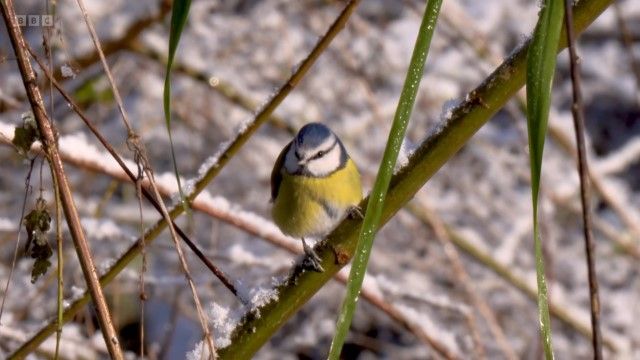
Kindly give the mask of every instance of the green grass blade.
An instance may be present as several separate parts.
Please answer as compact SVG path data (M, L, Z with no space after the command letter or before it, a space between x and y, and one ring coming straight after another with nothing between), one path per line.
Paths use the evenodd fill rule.
M460 104L452 109L451 115L439 131L431 133L412 154L407 165L392 178L382 213L381 224L393 217L455 153L459 151L464 145L525 83L526 67L526 55L531 43L527 41L501 64L487 79L469 93ZM322 246L315 248L322 260L325 273L308 272L293 272L273 290L277 296L271 301L245 312L232 332L230 346L217 350L221 359L249 359L303 306L340 270L355 252L362 220L346 219L326 239ZM614 1L612 0L582 0L574 6L574 27L577 32L581 32ZM445 358L453 358L457 355L433 348ZM365 208L369 198L360 203ZM561 37L562 47L567 46ZM83 298L84 304L88 303L88 298Z
M548 305L548 297L545 276L545 269L538 220L538 202L542 161L551 97L551 91L556 62L556 55L563 21L564 9L562 0L546 0L542 7L527 58L527 112L530 158L534 231L534 240L538 293L538 302L541 337L546 359L553 359L553 351L551 337L551 326Z
M336 360L340 358L341 350L346 338L351 323L366 270L374 238L379 225L386 195L414 104L420 82L422 78L425 63L442 2L442 0L430 0L427 4L401 94L383 157L367 207L347 285L347 291L337 323L337 328L330 348L329 359Z
M181 184L174 149L171 130L171 70L174 58L182 31L187 21L191 0L174 0L172 7L172 11L168 54L164 87L163 100L163 104L165 117L165 121L168 133L170 144L170 149L174 170L182 204L185 209L189 209Z

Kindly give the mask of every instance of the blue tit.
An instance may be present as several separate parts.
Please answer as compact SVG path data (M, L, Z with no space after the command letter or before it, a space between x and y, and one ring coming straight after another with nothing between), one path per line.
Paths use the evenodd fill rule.
M351 159L339 138L325 125L317 123L310 123L301 128L293 140L285 146L276 160L271 176L271 199L273 203L272 214L274 221L285 234L302 239L306 256L303 265L318 272L323 272L318 255L305 241L305 237L321 237L329 233L346 215L361 214L357 206L362 198L362 191L360 175L355 164Z

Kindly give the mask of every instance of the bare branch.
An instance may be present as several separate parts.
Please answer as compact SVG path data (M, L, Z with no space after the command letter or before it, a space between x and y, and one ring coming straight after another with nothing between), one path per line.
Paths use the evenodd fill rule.
M25 41L22 35L13 6L13 0L2 1L2 13L13 48L17 58L18 64L25 88L28 97L41 135L43 144L51 167L58 181L60 196L68 226L70 230L87 285L91 293L106 345L112 358L117 359L124 359L104 295L99 283L98 277L89 247L83 231L73 198L57 148L56 133L53 123L48 119L40 91L37 86L35 74L30 63Z
M592 335L592 342L594 354L594 359L602 360L602 337L600 323L600 302L598 292L598 285L595 267L595 244L592 233L591 208L591 196L588 165L586 154L585 138L584 109L581 92L579 69L579 60L576 54L575 43L575 36L573 28L572 0L565 0L565 26L570 59L570 67L573 95L572 109L578 154L578 168L580 179L583 225L590 294Z

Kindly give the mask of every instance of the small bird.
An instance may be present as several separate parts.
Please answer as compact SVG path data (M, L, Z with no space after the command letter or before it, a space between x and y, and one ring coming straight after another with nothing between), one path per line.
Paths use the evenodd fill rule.
M345 216L362 215L357 205L362 198L362 191L360 175L356 166L347 153L340 139L325 125L318 123L310 123L301 128L293 140L285 146L276 160L271 176L271 200L273 204L272 217L283 233L302 239L305 256L303 267L319 272L324 271L320 263L320 258L306 242L304 237L321 237L331 231Z

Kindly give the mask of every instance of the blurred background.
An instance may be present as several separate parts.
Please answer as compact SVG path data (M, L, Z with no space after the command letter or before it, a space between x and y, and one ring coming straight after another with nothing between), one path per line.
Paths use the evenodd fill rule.
M369 284L404 316L466 358L541 358L537 309L529 291L535 290L535 278L526 123L520 100L514 99L481 129L378 234L369 265ZM424 8L423 1L363 0L345 27L293 92L206 189L213 205L273 230L259 219L270 219L269 175L278 153L300 127L310 121L324 122L339 135L361 171L366 193L370 190L378 168ZM295 70L344 7L345 1L230 0L216 1L194 0L176 56L172 85L173 137L180 174L185 180L197 177L199 168L242 128ZM606 358L640 358L640 85L640 1L616 1L579 39L589 156L594 186L593 208L598 275ZM591 345L583 330L589 327L589 298L574 147L568 55L563 51L558 60L548 140L544 159L540 209L552 307L554 349L558 358L591 358ZM407 150L418 145L456 103L485 79L501 61L526 40L537 21L538 1L445 0L405 143ZM170 10L164 1L85 0L135 130L141 135L157 178L170 184L173 174L162 105ZM31 285L32 258L19 256L8 293L3 293L15 247L29 163L6 143L29 106L4 24L0 36L0 288L6 299L0 332L0 358L5 356L56 315L55 254L48 273ZM65 165L99 271L107 269L138 237L140 222L135 187L110 176L91 163L108 163L106 153L63 99L54 90L52 99L43 73L38 72L44 97L59 129L61 148L79 159ZM119 153L131 160L121 119L76 1L57 1L53 28L23 26L28 43L46 60L42 36L51 44L53 66L61 81ZM151 359L184 359L201 339L201 328L171 240L165 232L147 248L145 348ZM288 273L297 256L227 221L195 211L190 221L183 216L178 222L205 251L250 297L267 290ZM257 359L317 359L326 357L345 287L332 281L310 300L256 355ZM434 350L379 308L361 299L343 355L348 359L413 359L440 358ZM123 340L132 354L138 351L140 259L135 261L106 289ZM215 324L214 331L222 343L243 307L188 250L190 268L206 310L214 317L229 312ZM62 359L108 357L92 312L88 307L64 327ZM86 287L69 235L65 232L65 297L71 301ZM52 204L50 172L40 156L35 163L25 208L32 209L40 192ZM46 1L18 1L17 14L47 14ZM56 342L52 336L32 358L50 358ZM143 221L148 227L160 218L145 202Z

